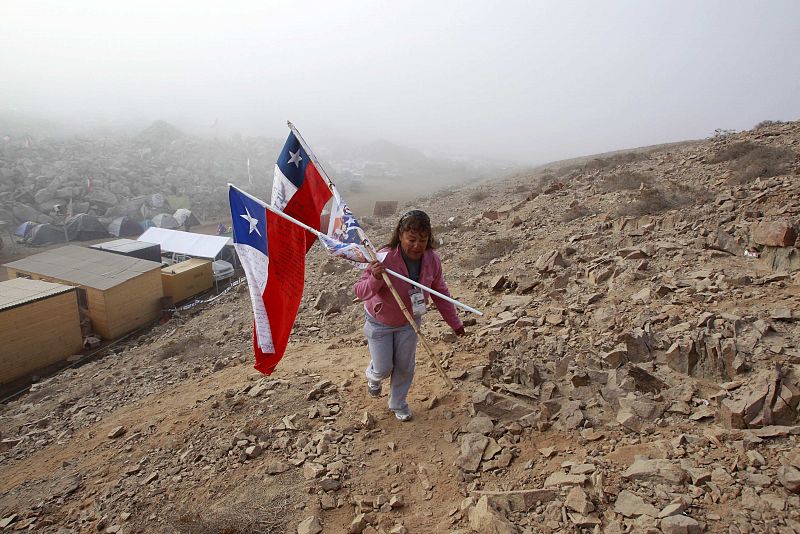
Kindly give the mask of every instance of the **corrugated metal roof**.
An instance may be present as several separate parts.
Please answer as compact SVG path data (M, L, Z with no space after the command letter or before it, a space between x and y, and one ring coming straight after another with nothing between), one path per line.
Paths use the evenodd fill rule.
M59 284L22 278L17 278L10 280L0 282L0 311L13 308L28 303L75 290L75 287Z
M3 265L3 266L101 290L106 290L145 273L162 267L160 263L82 247L69 245L35 255Z
M90 248L98 250L113 250L121 252L130 252L154 247L158 244L155 243L149 243L141 241L123 238L93 245Z

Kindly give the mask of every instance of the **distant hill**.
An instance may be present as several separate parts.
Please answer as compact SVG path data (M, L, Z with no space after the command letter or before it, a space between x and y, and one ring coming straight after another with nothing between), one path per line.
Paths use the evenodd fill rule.
M23 114L9 110L4 111L0 111L0 136L19 137L29 136L34 137L43 137L57 135L63 133L64 127L52 121Z

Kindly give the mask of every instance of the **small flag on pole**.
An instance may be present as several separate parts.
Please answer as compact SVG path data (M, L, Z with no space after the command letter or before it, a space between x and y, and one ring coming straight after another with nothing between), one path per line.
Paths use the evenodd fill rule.
M267 210L262 202L229 185L229 197L231 210L234 245L247 278L254 317L254 350L257 370L268 375L272 373L285 353L289 336L299 308L303 292L306 245L306 231L300 227Z
M343 258L357 268L364 269L369 265L369 255L362 242L361 227L349 207L334 188L334 197L327 234L319 236L319 240L331 254Z

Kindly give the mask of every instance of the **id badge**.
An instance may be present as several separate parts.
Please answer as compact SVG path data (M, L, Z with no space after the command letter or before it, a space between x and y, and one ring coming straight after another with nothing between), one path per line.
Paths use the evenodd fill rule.
M409 290L409 294L412 305L412 312L414 316L418 317L422 315L427 312L427 309L424 296L421 290L417 289Z

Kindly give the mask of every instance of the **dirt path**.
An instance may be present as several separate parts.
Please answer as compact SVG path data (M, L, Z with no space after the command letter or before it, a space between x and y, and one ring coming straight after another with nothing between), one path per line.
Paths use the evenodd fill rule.
M441 378L425 363L425 355L418 355L418 371L409 401L416 417L412 423L399 423L388 410L385 396L377 400L367 395L362 376L369 357L365 346L332 348L330 343L292 344L274 378L288 382L288 388L270 399L270 412L262 417L272 425L285 415L308 410L301 398L309 378L339 384L341 414L336 427L345 427L368 412L375 417L375 429L353 441L348 484L349 494L390 495L400 487L405 504L403 511L404 524L415 532L436 531L443 517L462 499L452 465L458 448L446 437L463 423L469 391L448 392ZM228 391L240 391L262 377L248 363L232 366L200 379L189 378L160 393L149 396L104 415L100 421L21 460L7 464L0 482L0 511L9 512L62 493L63 504L51 513L62 522L78 515L99 496L121 490L120 482L141 464L141 474L164 471L148 459L166 451L176 459L185 453L198 427L206 427L209 440L226 439L247 424L238 415L221 420L215 407ZM294 524L308 514L320 512L316 499L307 500L306 486L297 470L275 476L264 476L265 467L281 459L270 451L258 458L244 462L238 469L225 471L208 478L197 477L189 484L180 484L166 490L167 500L174 503L173 512L162 515L174 524L181 517L190 524L181 509L213 510L220 521L236 522L225 514L239 506L252 506L255 493L268 501L276 496L276 479L281 489L293 491L294 499L305 503L291 520ZM344 495L338 507L323 514L327 532L345 532L354 515ZM169 510L170 506L155 501L138 512L131 510L133 524L152 527L152 510ZM461 354L452 359L452 364L465 367L477 363L477 355ZM109 433L118 426L126 428L125 436L110 440ZM207 516L198 524L211 525ZM434 395L437 399L433 407L428 407ZM449 348L441 343L436 350ZM304 385L294 386L299 379Z

